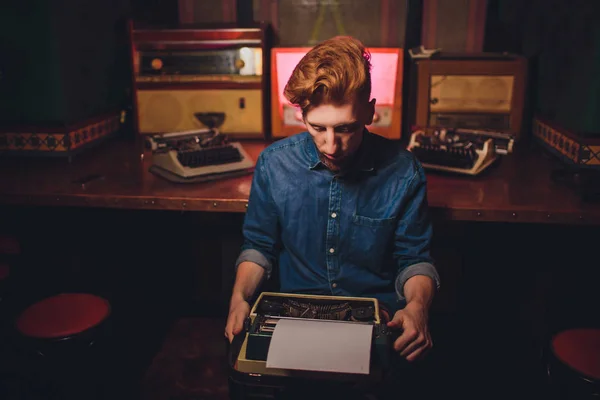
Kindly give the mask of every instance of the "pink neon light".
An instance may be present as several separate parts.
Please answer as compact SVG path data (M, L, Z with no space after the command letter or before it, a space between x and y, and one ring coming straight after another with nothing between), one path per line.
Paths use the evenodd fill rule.
M372 73L372 98L376 98L377 104L384 105L393 105L395 96L398 55L397 53L389 53L377 52L377 49L368 49L371 53ZM293 70L300 60L304 56L305 52L282 52L276 54L277 77L277 81L280 105L287 104L287 101L283 95L283 90Z

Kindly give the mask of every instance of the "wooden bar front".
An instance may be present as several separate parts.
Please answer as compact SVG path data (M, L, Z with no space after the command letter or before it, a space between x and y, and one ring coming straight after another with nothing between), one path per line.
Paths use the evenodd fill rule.
M142 150L138 142L117 139L77 156L70 163L65 159L14 158L6 157L0 161L0 204L17 205L61 206L223 212L243 213L246 209L253 175L211 182L191 184L177 184L168 182L148 172L151 161L151 153ZM478 177L446 176L428 171L428 198L434 216L449 220L576 224L600 224L600 204L583 202L574 191L550 180L551 161L536 151L520 151L505 157L489 171ZM245 147L254 160L268 144L262 141L243 142ZM92 178L85 186L76 181Z

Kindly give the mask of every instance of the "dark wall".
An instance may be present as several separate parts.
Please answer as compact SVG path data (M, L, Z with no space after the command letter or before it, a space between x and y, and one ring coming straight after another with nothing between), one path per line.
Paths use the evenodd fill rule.
M171 25L178 21L178 2L174 0L85 0L29 1L5 0L0 8L0 123L67 123L87 118L104 112L126 108L129 101L129 63L125 21L130 17L139 22L156 25ZM484 50L489 51L509 51L526 55L530 61L529 80L529 114L541 114L573 130L587 132L600 132L600 79L600 6L600 2L593 0L488 0ZM398 44L410 47L418 45L422 2L418 0L399 1L397 24ZM246 23L263 15L253 0L237 0L237 16L240 23ZM289 27L285 4L290 5L292 15L296 16L292 2L281 2L281 16L271 16ZM350 34L355 31L350 13L342 10L342 16ZM323 25L321 35L325 34L334 22L329 16ZM284 43L295 43L295 34L284 39ZM280 35L286 32L286 26L280 26ZM351 4L361 5L363 0L357 0ZM312 15L306 5L307 16Z
M16 0L5 0L0 6L0 122L10 125L48 125L72 123L105 113L126 108L129 102L130 75L127 30L127 19L131 18L148 23L171 23L177 21L177 2L154 0L57 0L53 1L35 0L24 2Z
M45 0L34 0L27 2L8 0L0 4L0 121L32 121L49 120L66 116L66 104L59 77L61 65L56 42L53 38L53 22L48 16L50 8Z
M530 59L530 102L532 111L575 131L586 132L595 135L600 135L600 90L600 8L600 2L593 0L532 0L528 1L516 0L489 0L485 44L486 51L510 51L523 54Z

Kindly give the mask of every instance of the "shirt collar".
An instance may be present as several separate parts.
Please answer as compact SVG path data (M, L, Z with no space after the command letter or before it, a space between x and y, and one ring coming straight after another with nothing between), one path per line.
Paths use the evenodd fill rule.
M308 135L307 146L306 146L308 157L308 167L309 169L313 169L317 167L321 163L318 150L316 146L312 137L309 133Z
M374 162L374 155L372 149L372 134L365 128L361 145L360 146L355 163L354 169L356 170L369 172L374 170L375 163ZM318 149L309 134L309 140L307 140L308 169L314 169L323 163L320 160Z

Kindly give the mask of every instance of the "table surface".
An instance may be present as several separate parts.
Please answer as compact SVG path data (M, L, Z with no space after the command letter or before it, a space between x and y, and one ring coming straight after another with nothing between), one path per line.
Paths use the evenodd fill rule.
M152 156L137 140L116 138L73 157L71 162L64 158L3 157L0 161L0 203L15 205L63 206L225 212L245 212L253 175L201 183L187 184L171 183L148 172ZM584 224L600 223L600 204L583 202L575 191L551 180L551 160L538 152L526 151L505 156L488 171L477 177L444 175L428 170L428 199L433 214L449 220ZM268 143L255 141L242 143L254 161ZM74 181L93 175L101 176L84 186Z

